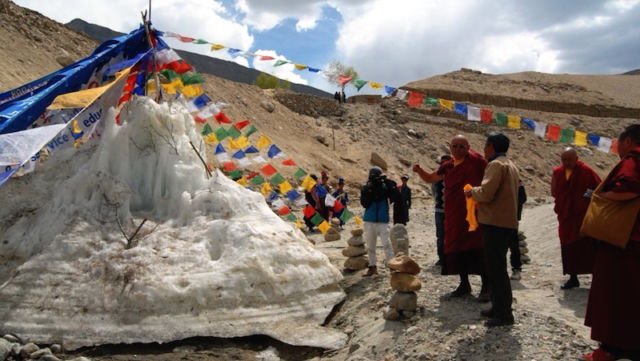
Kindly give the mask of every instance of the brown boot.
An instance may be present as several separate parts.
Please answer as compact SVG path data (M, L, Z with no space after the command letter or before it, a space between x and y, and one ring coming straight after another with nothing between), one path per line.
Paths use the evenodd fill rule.
M377 274L377 267L375 266L369 266L367 272L363 274L363 277L369 277Z

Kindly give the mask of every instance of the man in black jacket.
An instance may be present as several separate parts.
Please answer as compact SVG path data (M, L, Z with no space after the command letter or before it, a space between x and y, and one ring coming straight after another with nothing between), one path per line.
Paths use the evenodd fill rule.
M396 196L393 200L393 220L394 224L401 224L406 225L409 220L409 210L411 206L411 189L408 187L407 182L409 178L406 174L401 177L401 184L397 188Z

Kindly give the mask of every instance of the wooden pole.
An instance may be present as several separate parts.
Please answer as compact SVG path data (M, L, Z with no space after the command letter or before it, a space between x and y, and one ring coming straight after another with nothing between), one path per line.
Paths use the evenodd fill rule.
M194 151L202 162L208 176L208 178L212 178L212 174L208 167L206 162L203 158L200 153L196 148L192 142L191 141L189 142Z

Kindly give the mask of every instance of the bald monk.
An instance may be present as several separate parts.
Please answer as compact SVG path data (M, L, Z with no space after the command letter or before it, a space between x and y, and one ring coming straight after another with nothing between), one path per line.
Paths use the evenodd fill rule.
M578 154L574 148L566 147L561 154L562 165L554 168L552 177L551 188L552 195L555 199L555 205L554 210L557 215L559 226L558 230L561 246L563 274L569 274L570 278L560 287L565 290L580 286L577 274L592 274L595 248L593 239L580 236L580 229L590 201L590 194L597 187L601 180L596 172L578 158Z
M469 225L466 219L466 202L463 188L467 184L474 186L480 186L487 162L481 155L471 149L468 140L463 135L457 135L450 141L450 151L453 159L442 162L437 171L430 173L421 168L417 163L412 169L426 182L433 183L444 180L444 200L445 226L444 257L442 268L442 275L460 275L460 284L449 296L454 297L461 297L471 293L471 287L468 276L470 274L480 275L482 279L482 287L478 299L483 302L490 301L488 285L485 279L486 272L484 260L484 245L480 229L469 233Z
M624 249L602 242L597 245L592 280L584 323L591 328L591 338L600 342L600 348L584 359L590 360L607 359L616 360L624 358L632 360L640 360L640 333L638 328L640 324L640 218L637 214L628 242ZM618 137L618 149L621 160L605 179L600 195L609 200L616 202L624 202L640 198L640 124L634 124L627 127Z

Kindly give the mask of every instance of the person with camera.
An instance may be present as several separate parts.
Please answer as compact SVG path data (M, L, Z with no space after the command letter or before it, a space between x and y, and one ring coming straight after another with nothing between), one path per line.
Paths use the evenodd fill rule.
M376 248L377 238L380 237L384 250L386 263L394 256L392 246L390 241L389 216L390 200L394 199L396 190L396 183L386 178L381 168L375 166L370 169L367 183L361 189L360 203L365 210L363 218L364 224L364 236L368 250L369 267L364 276L367 277L377 274L377 267Z

